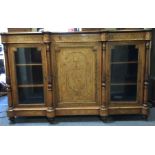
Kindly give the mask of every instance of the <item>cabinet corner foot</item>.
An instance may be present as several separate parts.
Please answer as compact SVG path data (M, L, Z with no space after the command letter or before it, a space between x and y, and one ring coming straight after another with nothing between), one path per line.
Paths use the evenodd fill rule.
M148 121L148 115L142 115L142 119L146 121Z
M10 124L14 124L15 122L15 117L9 117Z
M101 121L103 121L105 123L111 122L112 120L113 119L109 116L100 116Z
M54 124L55 122L55 121L54 117L47 117L47 119L50 124Z

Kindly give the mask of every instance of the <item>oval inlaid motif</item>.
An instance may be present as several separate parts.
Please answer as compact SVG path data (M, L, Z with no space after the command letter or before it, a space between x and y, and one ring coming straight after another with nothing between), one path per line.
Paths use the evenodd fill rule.
M87 81L86 80L86 60L85 55L79 52L75 52L77 53L73 53L69 56L71 57L68 57L66 61L69 66L68 65L69 70L66 74L67 81L68 87L74 91L74 92L79 93L81 92L81 90L86 88Z

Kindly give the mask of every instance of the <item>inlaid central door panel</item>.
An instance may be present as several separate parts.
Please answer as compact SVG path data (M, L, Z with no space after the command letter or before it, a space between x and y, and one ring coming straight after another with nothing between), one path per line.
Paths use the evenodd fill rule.
M69 105L78 106L98 105L100 102L100 95L96 92L100 92L96 89L100 89L100 85L98 81L99 81L101 75L99 74L102 72L99 72L100 68L99 63L100 54L101 52L99 44L95 44L73 43L75 44L70 44L66 45L60 44L55 46L56 66L56 75L57 79L56 84L56 98L57 106L65 106Z

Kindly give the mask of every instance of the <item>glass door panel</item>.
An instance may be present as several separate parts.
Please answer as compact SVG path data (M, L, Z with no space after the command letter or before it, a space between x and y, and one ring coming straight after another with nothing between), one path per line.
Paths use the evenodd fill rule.
M115 45L111 50L111 62L127 62L138 61L138 49L134 46L136 45Z
M111 64L111 83L136 83L137 81L137 70L138 64L136 63L122 63L118 64Z
M23 104L32 104L39 103L37 104L42 103L44 102L44 98L43 87L21 87L22 88L18 88L19 102Z
M44 90L43 73L43 69L41 51L37 49L39 48L33 48L29 47L23 48L16 48L15 55L15 60L16 78L18 90L18 98L19 104L43 104L44 102Z
M137 99L137 89L138 71L138 50L135 45L116 45L111 48L111 61L110 65L111 71L111 76L110 97L111 101L136 101Z
M111 100L114 101L134 101L136 100L137 92L137 85L127 85L123 84L125 85L111 85Z
M37 48L17 48L17 49L15 53L15 58L16 64L40 64L42 62L41 57L41 51L38 51Z
M28 65L18 66L16 64L16 70L17 80L17 84L21 84L19 85L24 84L43 84L43 77L42 68L41 64L40 66L32 66L34 65L26 66Z

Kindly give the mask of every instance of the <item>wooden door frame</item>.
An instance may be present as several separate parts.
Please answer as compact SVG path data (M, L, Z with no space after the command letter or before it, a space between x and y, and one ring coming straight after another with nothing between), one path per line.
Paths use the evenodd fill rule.
M142 106L143 104L143 97L144 89L143 91L144 82L145 64L145 41L122 41L120 42L108 42L107 45L106 50L107 48L106 55L106 65L107 63L106 72L106 85L109 86L108 88L107 86L106 97L106 102L108 103L109 107L115 107L121 106L119 107L132 106ZM111 59L111 47L115 45L134 45L139 49L138 52L139 52L138 57L138 65L137 88L137 98L136 102L126 101L115 101L111 102L110 100L110 86L111 80L110 81L111 73L110 65Z
M44 44L29 43L29 44L20 43L18 44L9 44L8 50L9 64L10 68L11 84L13 100L12 102L14 103L14 107L23 107L27 108L32 107L46 107L47 105L47 90L48 86L47 69L46 50L46 46L45 48ZM20 48L18 47L28 48L28 47L40 49L41 53L42 62L43 78L43 84L44 102L43 104L20 104L18 98L17 78L16 74L15 59L14 53L16 52L16 48Z

